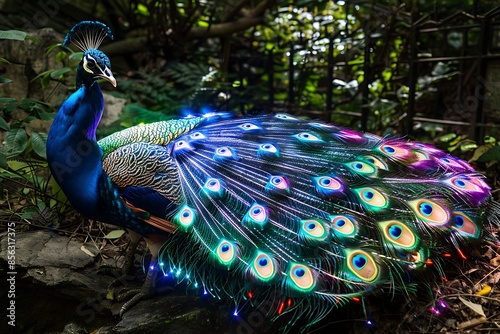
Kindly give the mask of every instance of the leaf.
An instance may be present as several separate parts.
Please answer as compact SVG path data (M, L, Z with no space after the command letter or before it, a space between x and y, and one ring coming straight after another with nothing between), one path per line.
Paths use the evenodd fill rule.
M33 82L37 79L41 77L45 76L51 73L53 71L51 70L47 70L49 71L45 71L41 73L40 73L31 80L31 82Z
M9 63L10 65L10 61L7 60L7 59L0 57L0 63Z
M470 140L467 140L460 144L460 148L462 152L465 152L470 151L479 147L477 145L474 141Z
M7 159L5 152L3 147L0 146L0 168L6 169L8 168Z
M49 84L50 83L51 73L49 72L50 73L46 73L46 75L42 77L41 84L42 88L46 88Z
M70 71L71 71L71 68L69 67L64 67L53 71L50 75L51 78L55 78L60 76L61 75Z
M445 135L444 135L439 138L439 141L442 142L449 142L457 137L458 136L454 133L450 133Z
M76 60L80 61L83 57L84 52L74 52L76 53L72 53L69 57L70 60Z
M92 257L93 257L97 256L94 254L88 249L83 245L80 247L81 251L82 251L86 254Z
M67 52L63 51L59 51L56 55L55 57L55 61L58 62L60 62L64 60L67 56Z
M0 97L0 103L8 103L15 102L16 100L15 98L7 97Z
M500 145L496 145L492 147L492 148L488 150L477 159L478 162L485 162L500 161Z
M55 114L53 113L45 112L43 111L38 113L38 116L40 120L53 120L55 118Z
M26 168L29 168L29 165L25 162L13 160L9 161L8 162L8 167L14 171L18 171L18 172Z
M489 136L485 136L484 138L484 142L490 144L494 144L496 143L496 139L493 137Z
M32 131L31 138L32 147L36 154L45 159L46 159L46 150L47 134L43 133L33 132Z
M67 198L63 191L61 189L59 185L55 180L56 179L52 177L51 176L49 185L50 183L51 195L56 198L55 199L61 203L65 203L67 200Z
M9 124L5 121L3 117L0 116L0 128L4 130L8 131L10 128Z
M49 46L45 49L45 55L49 55L55 48L62 46L62 44L60 43L55 43L57 44L53 44Z
M489 295L492 289L491 286L490 286L486 284L480 291L476 292L476 295L484 296Z
M150 14L147 7L143 4L139 3L137 6L137 8L136 13L140 14L144 16L149 16Z
M124 230L114 230L110 232L105 236L104 235L104 239L117 239L121 237L125 232Z
M40 40L34 36L30 35L26 35L26 39L36 43L40 43Z
M0 39L16 40L23 41L26 39L27 33L22 31L16 30L6 30L4 31L0 31Z
M478 314L482 316L486 317L483 310L482 305L474 303L471 302L466 300L461 297L458 298L462 301L463 305L464 304L472 310Z
M472 157L469 161L469 162L473 162L478 160L482 155L491 149L491 148L495 146L492 144L486 144L479 146L474 152L474 153Z
M49 203L49 207L52 209L56 206L58 202L57 201L56 199L50 199Z
M22 128L12 128L8 130L5 138L8 156L14 156L19 154L23 152L27 145L28 141L28 137L25 130Z
M210 26L209 22L203 20L199 20L197 23L197 24L199 27L208 28Z
M12 82L12 80L2 75L0 75L0 83L8 83Z

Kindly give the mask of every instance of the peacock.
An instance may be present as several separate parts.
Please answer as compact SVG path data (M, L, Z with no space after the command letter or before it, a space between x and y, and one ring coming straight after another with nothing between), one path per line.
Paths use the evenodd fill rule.
M73 27L64 40L64 45L74 44L84 52L76 74L76 90L62 105L54 120L47 139L47 159L53 176L75 209L90 218L119 226L145 238L152 253L147 280L157 274L175 276L206 294L231 299L235 314L248 305L264 308L270 318L290 313L293 322L302 315L310 325L325 317L330 311L355 299L383 290L409 295L420 275L431 265L438 270L448 257L466 259L470 248L489 236L489 227L499 224L500 206L492 199L489 184L468 163L430 145L354 131L340 126L281 113L242 117L230 112L215 112L130 127L96 141L96 129L103 111L103 98L98 79L104 79L116 86L109 59L98 48L106 36L113 38L110 29L100 22L83 21Z

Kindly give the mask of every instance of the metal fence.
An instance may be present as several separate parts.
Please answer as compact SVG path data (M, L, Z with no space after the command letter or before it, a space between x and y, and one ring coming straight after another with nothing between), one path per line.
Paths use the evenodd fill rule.
M485 134L500 135L500 6L483 15L476 15L460 12L440 20L432 19L427 16L421 17L411 13L391 13L408 26L405 38L405 50L398 62L403 63L407 73L400 73L399 82L408 87L408 96L401 114L396 115L397 131L403 135L412 135L419 124L432 124L441 126L443 133L458 132L480 142ZM369 88L370 83L374 78L376 69L385 64L380 64L381 60L371 57L374 47L391 39L390 32L384 35L384 29L365 24L363 40L356 47L364 62L356 64L364 72L364 80L357 88L356 97L359 101L359 108L352 110L342 108L342 104L335 92L334 80L349 66L353 66L352 58L340 62L338 57L334 57L334 49L339 45L349 45L345 40L329 33L325 26L325 33L317 38L328 39L325 61L320 66L325 85L317 88L323 90L325 95L325 109L312 110L300 106L297 88L300 75L294 56L299 52L304 52L299 42L289 48L287 68L278 72L276 65L276 57L282 56L268 49L265 54L240 56L236 61L240 70L244 63L257 59L268 77L267 87L260 87L266 92L264 97L255 92L247 97L254 102L258 100L263 110L282 110L293 113L331 120L333 116L339 114L356 119L353 123L361 130L366 130L373 115L373 111L369 106L371 98ZM432 87L422 94L422 87L429 84L424 81L430 74L443 67L448 69L441 82L433 82ZM288 85L285 98L277 99L274 82L278 76L287 77ZM242 70L238 75L240 82L249 81ZM246 100L238 97L242 109ZM348 30L341 35L349 35ZM374 30L383 34L373 34Z

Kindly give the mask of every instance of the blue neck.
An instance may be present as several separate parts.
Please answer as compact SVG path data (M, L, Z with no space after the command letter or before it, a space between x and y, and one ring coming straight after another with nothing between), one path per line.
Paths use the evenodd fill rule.
M47 139L47 159L53 176L71 203L77 210L91 218L98 218L98 180L103 172L101 163L102 151L96 143L96 129L102 115L104 104L102 93L98 83L94 81L89 84L83 84L64 102L55 118Z

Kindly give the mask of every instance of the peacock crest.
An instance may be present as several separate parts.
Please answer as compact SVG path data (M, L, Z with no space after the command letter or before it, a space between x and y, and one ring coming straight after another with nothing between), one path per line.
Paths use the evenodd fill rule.
M112 33L109 27L104 24L100 22L94 21L82 21L74 26L66 36L63 42L63 46L67 46L71 43L78 47L82 52L84 52L90 49L98 49L99 47L106 37L108 37L112 40L114 38Z

